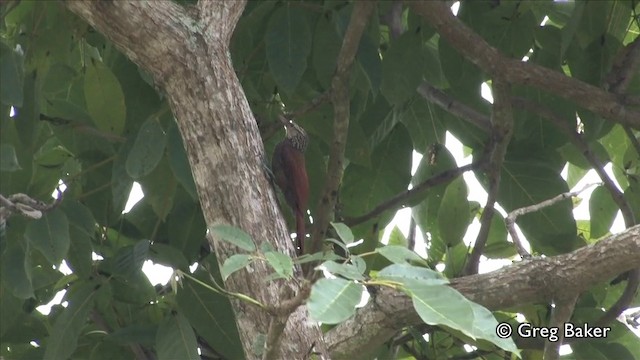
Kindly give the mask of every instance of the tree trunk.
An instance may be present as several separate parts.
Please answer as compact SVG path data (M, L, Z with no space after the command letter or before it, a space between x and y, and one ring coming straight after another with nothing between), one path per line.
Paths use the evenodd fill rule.
M234 28L244 8L244 2L201 1L192 12L172 2L87 2L71 1L67 6L117 45L119 49L141 67L152 74L156 83L166 93L184 141L205 219L209 227L218 224L229 224L240 228L250 234L259 247L261 242L269 242L279 250L294 255L294 250L263 167L264 151L258 128L231 62L229 43ZM248 270L236 272L225 282L226 290L245 294L267 305L276 305L282 301L282 294L296 293L301 285L294 280L265 282L266 277L273 271L263 262L254 262ZM307 319L306 308L300 307L290 316L282 336L285 340L278 358L296 359L312 350L320 352L324 348L320 328ZM272 317L260 308L241 301L232 299L237 325L247 359L259 359ZM209 236L209 241L220 263L230 256L238 252L238 248Z

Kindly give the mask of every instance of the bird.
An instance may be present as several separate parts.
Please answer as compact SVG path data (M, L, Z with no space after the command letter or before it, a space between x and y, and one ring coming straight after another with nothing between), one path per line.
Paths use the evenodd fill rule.
M296 245L298 249L298 256L304 253L303 245L306 234L305 229L305 220L307 209L309 190L309 186L304 154L307 148L309 140L307 133L302 127L280 114L279 119L283 124L285 128L286 134L284 139L276 145L272 158L272 172L276 183L282 192L288 205L292 210L295 219L296 227Z

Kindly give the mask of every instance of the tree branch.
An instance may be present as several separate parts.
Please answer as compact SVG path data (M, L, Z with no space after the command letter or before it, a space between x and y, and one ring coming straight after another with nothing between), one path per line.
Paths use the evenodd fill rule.
M628 228L635 224L635 216L629 204L624 197L623 194L605 171L602 163L582 136L569 126L566 121L551 110L538 104L533 103L526 99L516 97L513 100L514 105L531 112L539 114L545 118L566 135L574 145L586 159L599 176L605 187L609 192L612 198L621 211L626 227ZM627 274L627 285L623 293L613 306L597 321L597 324L604 325L616 319L619 314L626 309L633 300L637 289L640 284L640 269L634 269ZM521 248L517 251L521 254L527 253L512 235L515 244Z
M539 211L545 208L553 205L565 199L570 199L595 184L589 184L578 191L563 193L558 195L550 199L545 200L537 204L532 205L516 209L510 212L505 219L505 224L509 233L510 234L519 254L523 258L529 258L532 256L526 250L515 229L515 225L517 217L530 213Z
M570 253L552 257L528 259L490 273L479 274L452 279L450 285L469 299L493 310L503 309L533 303L549 303L562 294L579 293L595 284L607 281L618 274L636 267L640 260L640 224L589 246L583 247ZM404 327L421 323L419 316L415 312L410 298L402 293L388 288L380 288L367 305L357 311L356 315L327 332L325 336L331 354L334 359L348 359L363 355L374 348L373 344L379 344L391 338Z
M333 210L336 202L338 190L341 183L344 171L344 156L349 125L350 109L350 102L348 84L351 65L353 64L360 40L374 6L374 2L355 2L350 22L345 34L342 46L337 61L337 68L331 84L331 99L334 109L333 137L330 152L326 180L319 203L315 212L316 217L311 237L310 253L317 252L321 247L329 222L333 216Z
M573 313L578 296L578 294L574 293L555 300L554 303L554 307L552 311L549 327L559 329L558 338L552 341L548 337L545 341L543 356L543 359L548 360L557 360L559 357L559 352L560 348L563 343L565 335L565 329L564 324L568 323Z
M507 148L513 133L513 114L510 97L510 86L506 83L499 79L494 79L492 84L494 101L492 112L492 131L491 148L489 156L488 172L489 186L487 202L485 206L480 220L481 226L471 254L468 260L463 273L467 275L476 274L478 270L480 259L485 247L488 237L492 219L495 210L494 206L497 199L503 162Z
M460 118L474 125L479 129L486 133L490 133L492 126L488 116L479 112L474 109L425 82L423 82L417 89L417 91L422 97L439 106L443 109Z
M608 120L640 129L640 110L625 107L620 97L566 75L532 63L509 58L500 53L497 49L488 44L485 40L453 15L445 3L438 1L427 1L425 2L411 2L410 6L417 13L423 17L433 26L443 39L447 40L452 46L470 61L488 73L491 78L500 77L512 84L528 85L554 94L562 98L572 101L580 106L597 114Z

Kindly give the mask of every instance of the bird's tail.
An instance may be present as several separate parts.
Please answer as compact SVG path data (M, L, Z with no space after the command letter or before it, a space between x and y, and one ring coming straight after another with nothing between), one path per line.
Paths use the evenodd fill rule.
M304 240L306 235L305 228L305 222L304 215L302 211L296 211L296 230L297 232L296 245L298 249L298 255L302 255L304 252L303 248Z

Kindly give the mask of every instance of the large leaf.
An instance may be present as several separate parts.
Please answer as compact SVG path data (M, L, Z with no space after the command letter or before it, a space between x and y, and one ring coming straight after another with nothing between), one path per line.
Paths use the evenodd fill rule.
M542 159L534 152L527 157L509 157L505 160L503 165L498 196L498 201L508 212L519 208L538 204L543 201L569 191L568 187L560 176L557 168L554 164ZM550 255L568 252L585 244L578 240L576 226L572 211L572 203L568 199L551 206L519 217L517 223L530 243L534 251Z
M2 78L2 82L0 84L0 101L5 104L21 107L23 102L23 92L24 76L23 63L24 59L21 53L10 48L4 43L0 43L0 78Z
M2 271L1 273L3 284L15 297L22 299L26 299L34 297L34 291L32 283L31 267L29 259L26 256L27 244L22 245L19 241L9 241L0 257L1 261L0 267Z
M169 244L182 252L190 264L198 258L200 251L206 232L206 227L201 208L199 204L191 201L186 195L183 195L183 201L174 203L174 207L168 216L168 232Z
M173 122L168 130L167 139L167 153L169 164L174 175L178 181L187 192L196 201L198 197L190 166L178 128Z
M603 186L598 186L593 191L589 200L590 228L590 237L596 239L606 235L609 231L618 212L618 208L616 204L613 200L609 191Z
M229 359L241 358L243 353L234 317L234 313L228 298L221 294L212 291L186 278L177 294L177 303L180 310L196 330L212 348ZM209 275L199 270L195 275L198 279L205 282L209 282Z
M307 66L307 57L311 50L311 35L305 12L300 9L302 8L286 5L276 10L272 15L266 30L265 42L268 64L277 84L287 93L292 93L298 85Z
M437 219L440 236L448 247L452 247L462 242L465 233L469 224L469 204L467 198L468 192L466 183L462 177L458 177L449 184L445 191L438 211L438 215Z
M125 124L126 111L124 95L120 83L113 73L103 63L92 58L87 65L84 85L85 97L89 113L99 130L116 134L121 134Z
M427 285L420 282L411 282L408 287L416 312L425 323L432 325L443 325L459 331L473 339L485 339L508 351L517 352L517 348L511 339L502 339L496 335L497 322L489 310L468 300L462 295L451 287L444 285Z
M78 338L82 331L86 322L89 312L93 308L94 300L97 291L96 284L91 282L76 283L77 289L72 289L71 293L67 296L68 306L56 319L46 346L44 357L45 360L49 359L53 360L69 358L71 354L75 351L78 342Z
M249 234L238 228L228 225L220 224L212 227L211 231L221 239L230 243L244 250L249 251L255 251L255 245L252 239Z
M164 156L153 171L143 178L139 180L140 184L145 195L145 200L149 202L158 218L164 220L172 208L177 188L177 181L171 170L167 159Z
M313 287L307 305L310 316L316 320L328 324L336 324L341 322L352 316L355 312L355 306L360 302L362 293L362 286L351 281L339 279L321 279L316 282Z
M2 144L0 147L0 171L5 172L12 172L21 169L16 154L15 149L12 145L8 144Z
M444 121L444 111L439 107L422 99L416 99L409 104L399 115L402 122L410 132L414 147L417 151L424 154L428 152L429 146L440 143L444 143L446 129Z
M329 18L323 16L318 19L314 33L312 56L312 64L315 71L318 82L326 89L330 87L332 75L335 73L336 60L341 47L341 40Z
M200 359L196 337L192 327L188 320L180 313L170 315L163 323L161 323L156 336L156 346L158 359L164 360L185 359Z
M344 205L344 214L350 216L363 215L390 197L406 189L410 180L411 144L407 132L402 126L397 126L387 139L378 145L371 157L377 160L368 168L353 164L349 165L345 171L343 186L341 192L341 200ZM380 227L384 226L391 218L391 213L381 215ZM354 234L357 238L363 234L358 232L358 228L353 228Z
M126 166L127 173L134 179L138 179L147 175L155 168L163 157L166 139L165 133L161 126L157 117L151 117L142 125L138 133L135 141L127 157Z
M382 70L382 84L381 89L383 94L391 104L400 104L415 94L416 89L422 80L421 74L425 63L422 54L422 39L419 33L406 32L391 44L390 49L383 55ZM411 52L411 56L406 55Z
M40 251L51 264L57 266L67 254L70 245L69 224L68 220L64 212L59 209L56 209L44 214L42 218L29 223L25 232L25 236L34 247Z
M429 261L433 263L439 261L445 253L446 246L440 234L437 219L440 206L444 192L448 184L441 184L432 188L426 193L418 204L412 208L412 216L422 231L431 235L428 244L428 253ZM422 158L411 182L414 187L442 172L455 168L456 164L455 160L449 150L441 144L435 144L431 147L431 151Z

